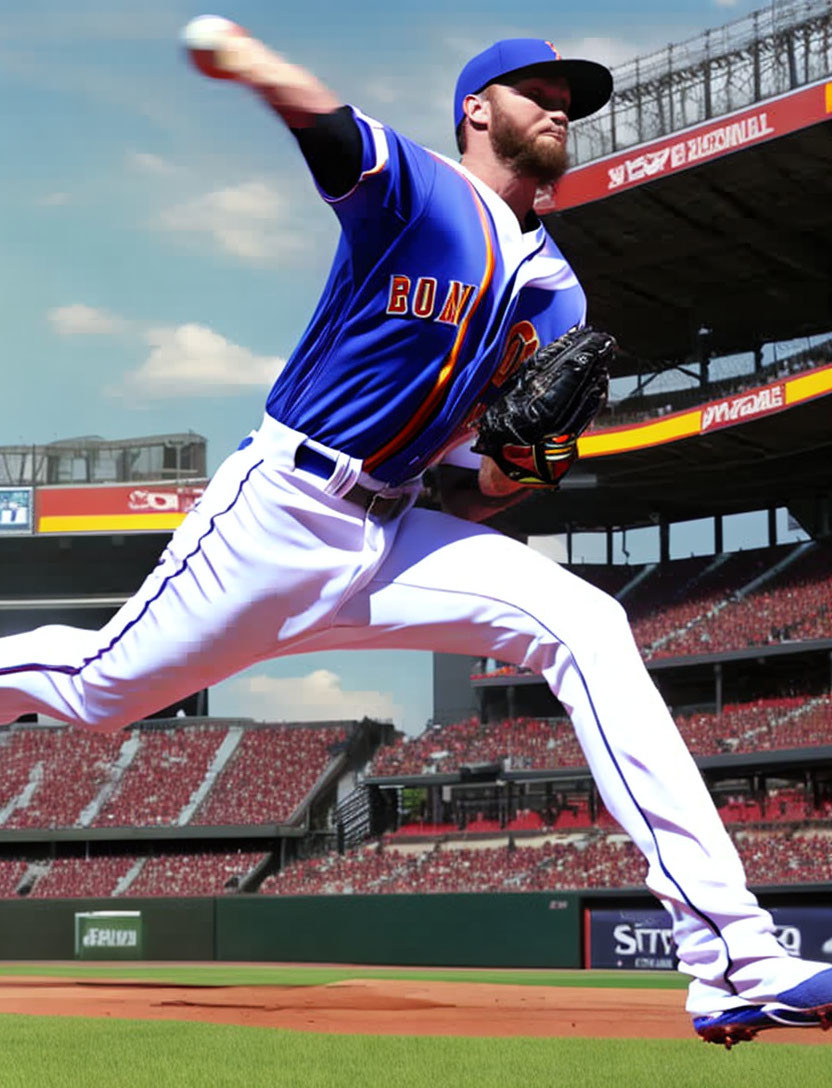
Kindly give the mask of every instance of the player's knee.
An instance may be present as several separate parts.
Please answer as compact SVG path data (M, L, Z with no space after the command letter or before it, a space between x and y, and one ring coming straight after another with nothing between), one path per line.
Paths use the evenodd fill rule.
M619 647L625 639L632 639L629 621L626 611L618 600L595 587L590 587L591 591L582 603L580 622L581 628L586 634L589 641L597 646L611 643Z

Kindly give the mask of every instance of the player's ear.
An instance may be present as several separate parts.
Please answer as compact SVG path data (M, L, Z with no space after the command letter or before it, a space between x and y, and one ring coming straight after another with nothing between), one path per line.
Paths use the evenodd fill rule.
M466 117L473 128L481 130L487 127L490 120L490 99L486 93L482 92L478 94L468 94L463 101L463 108Z

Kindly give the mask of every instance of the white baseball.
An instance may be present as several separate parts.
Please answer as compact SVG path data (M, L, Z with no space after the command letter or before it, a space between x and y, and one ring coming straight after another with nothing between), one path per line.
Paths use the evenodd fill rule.
M223 17L219 16L206 14L194 18L185 26L182 32L182 41L188 49L203 51L212 51L221 47L230 35L239 34L241 29L238 25Z

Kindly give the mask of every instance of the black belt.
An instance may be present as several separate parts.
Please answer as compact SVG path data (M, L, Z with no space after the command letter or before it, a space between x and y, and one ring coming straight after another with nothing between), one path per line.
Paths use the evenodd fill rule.
M345 501L356 504L377 520L384 522L394 517L409 504L408 494L386 495L357 483L339 498ZM295 452L295 467L308 472L323 479L330 479L336 467L336 461L327 454L303 443Z

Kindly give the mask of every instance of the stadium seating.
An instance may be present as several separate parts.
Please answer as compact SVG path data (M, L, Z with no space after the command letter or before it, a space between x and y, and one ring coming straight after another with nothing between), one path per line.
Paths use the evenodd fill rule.
M820 547L805 549L796 560L775 573L743 598L740 592L795 553L796 545L779 546L714 556L696 557L654 567L625 597L625 605L636 640L646 660L701 655L755 646L828 637L832 620L832 550ZM574 571L615 596L637 572L629 567L611 568L576 567ZM475 668L472 679L515 676L526 671L497 661Z
M185 852L147 857L129 856L78 858L60 858L45 864L43 872L37 877L29 894L34 898L108 897L115 894L121 882L135 866L139 870L125 892L131 896L208 896L236 890L241 878L248 874L265 856L262 851L237 850L225 853L207 852ZM12 897L27 867L26 863L15 863L16 867L0 874L0 897Z
M76 825L80 814L109 779L110 768L117 758L123 738L86 732L71 728L30 728L12 730L0 750L0 795L7 804L16 798L19 804L10 813L2 826L7 829L72 827Z
M168 826L176 824L181 812L202 782L219 746L228 732L225 725L208 726L200 725L183 728L142 732L138 751L111 796L94 819L93 826Z
M262 894L285 895L430 893L447 892L492 892L643 887L646 866L638 850L620 831L601 833L596 829L585 834L539 837L530 845L518 845L504 839L499 845L447 841L425 845L418 851L387 843L370 845L343 855L329 854L297 862L262 882ZM734 830L731 834L747 869L749 882L756 885L803 882L812 883L832 880L832 832L825 829L766 827Z
M832 551L816 547L805 550L798 558L741 599L731 596L783 559L788 549L779 548L732 556L710 577L702 578L689 591L692 600L682 605L662 605L651 615L634 619L633 626L637 641L648 659L708 653L824 637L829 635L832 600Z
M18 888L29 866L27 861L15 859L1 859L0 864L0 898L10 898L15 896Z
M225 853L199 853L159 855L147 859L129 889L129 894L136 896L176 896L217 895L236 890L240 880L248 874L265 856L262 852L239 850Z
M16 726L0 735L0 826L10 830L41 828L69 828L83 825L98 828L173 826L186 822L204 825L280 823L288 821L349 737L344 726L254 726L243 728L236 749L214 778L211 774L221 745L229 736L229 723L219 721L106 735L76 729ZM135 748L128 760L122 756L125 743ZM194 816L189 810L200 798L200 790L205 794Z
M584 756L568 720L520 718L482 724L475 718L442 727L432 727L416 738L399 737L395 743L378 751L367 772L372 776L389 777L459 771L462 766L480 763L500 763L509 770L527 770L586 765ZM828 695L805 695L755 700L751 703L726 705L720 715L707 711L678 714L675 721L694 756L767 749L780 749L832 743L832 697Z
M30 893L31 898L62 898L113 895L119 882L127 873L135 859L128 857L95 857L91 858L56 858L44 873L36 880Z
M517 718L491 723L481 723L475 717L443 727L432 727L416 738L400 737L394 745L380 749L373 760L368 773L379 777L412 774L438 773L457 770L460 766L481 763L502 762L507 769L516 770L582 765L583 758L570 723L564 719Z
M348 733L344 727L313 726L269 727L246 729L238 746L229 762L219 775L205 801L198 809L191 822L198 825L207 825L287 823L333 758L333 753L347 741Z
M540 844L529 846L515 844L469 848L452 843L431 845L420 852L402 852L392 847L369 847L345 855L331 854L298 863L265 880L260 890L266 894L418 893L524 891L593 887L638 885L643 882L643 864L634 846L620 836L595 842L546 839Z

